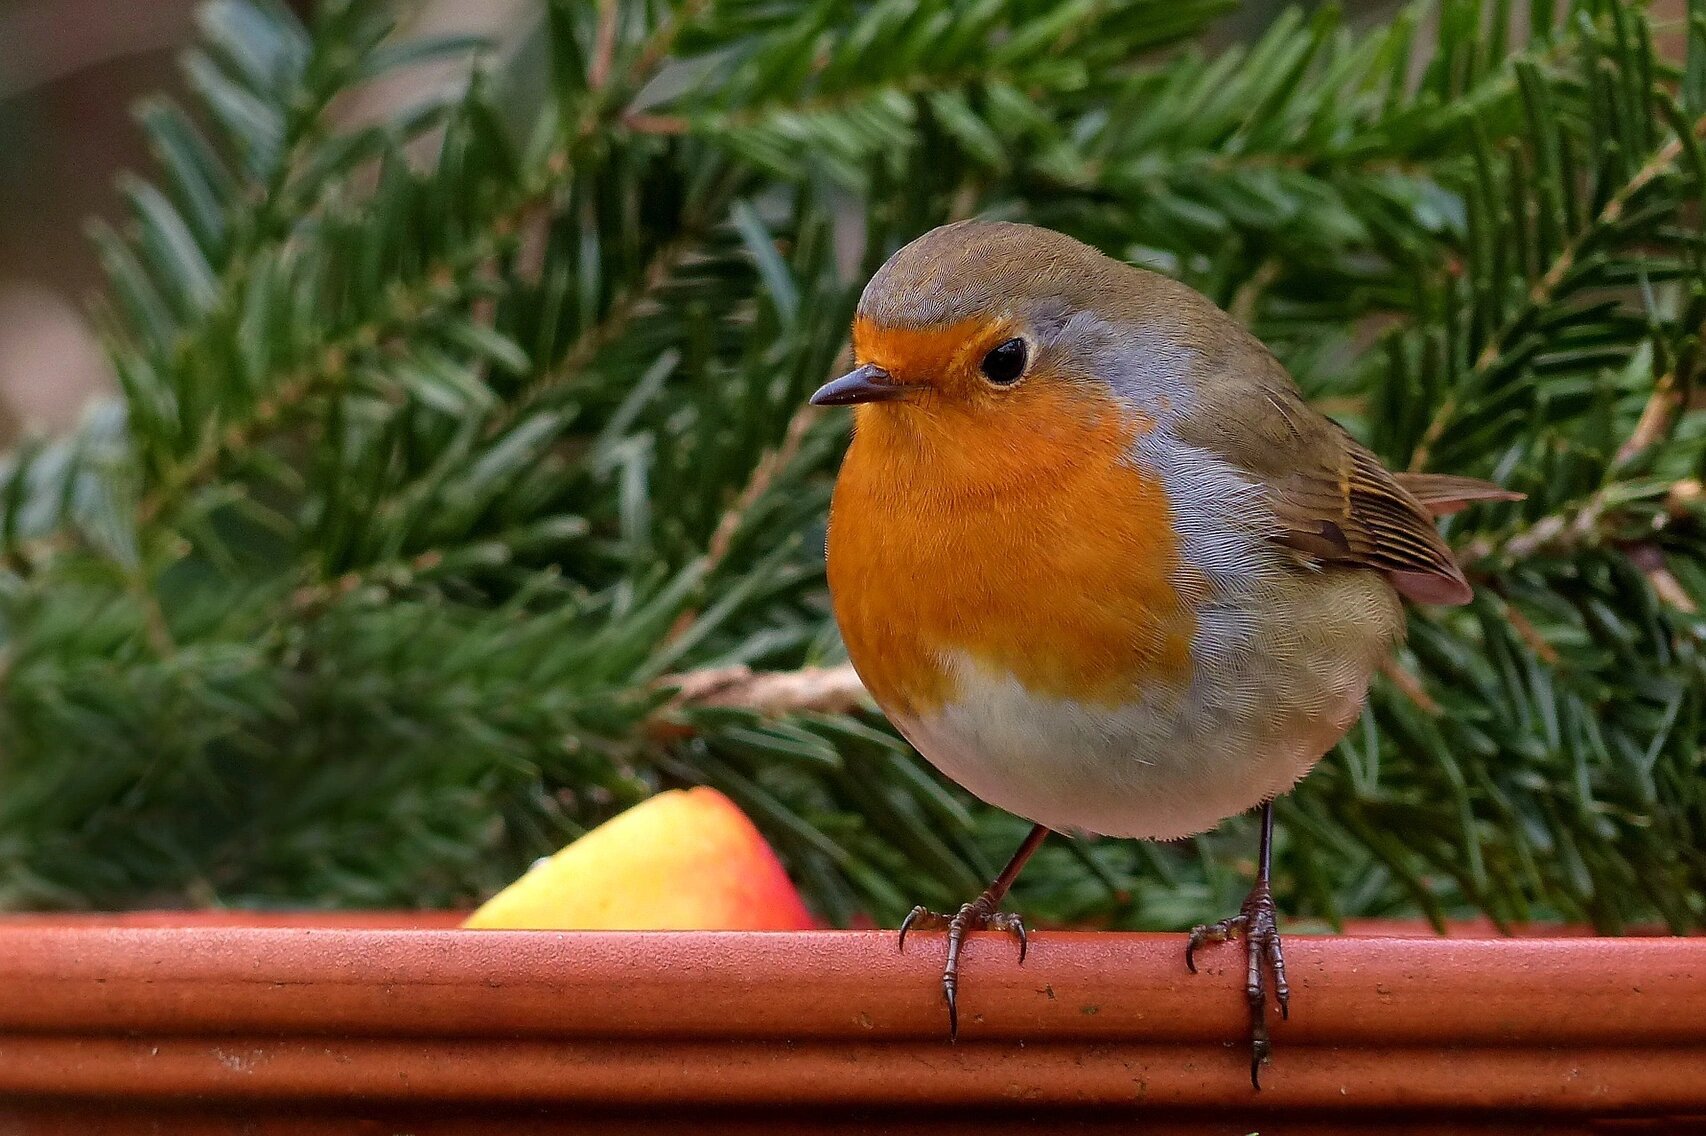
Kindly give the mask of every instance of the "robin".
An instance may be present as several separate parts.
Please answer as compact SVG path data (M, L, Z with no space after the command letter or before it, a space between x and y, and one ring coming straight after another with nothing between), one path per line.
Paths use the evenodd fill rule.
M1283 955L1269 883L1274 799L1304 775L1360 715L1372 674L1404 632L1400 597L1424 604L1464 604L1472 591L1432 518L1474 501L1517 497L1473 478L1393 473L1339 426L1309 406L1282 364L1234 319L1187 285L1112 259L1060 233L1023 224L965 221L932 230L895 253L863 290L852 331L856 368L813 394L814 405L855 405L854 435L834 488L828 535L828 584L851 662L881 709L929 762L984 801L1034 822L1031 833L988 890L950 916L915 908L900 931L946 929L945 991L952 1034L957 1034L958 959L966 932L990 928L1026 940L1021 919L998 908L1024 864L1052 830L1169 841L1260 806L1259 874L1238 915L1191 931L1185 962L1206 942L1245 938L1254 1085L1270 1050L1265 1016L1269 985L1282 1016L1289 1012Z

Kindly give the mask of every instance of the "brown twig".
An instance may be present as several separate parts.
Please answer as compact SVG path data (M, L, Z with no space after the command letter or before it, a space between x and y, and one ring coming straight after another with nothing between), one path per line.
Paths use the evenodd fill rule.
M1235 291L1227 312L1245 328L1250 326L1262 294L1273 282L1279 274L1281 267L1277 260L1269 258L1261 262L1254 273Z
M637 133L646 134L672 136L685 134L693 129L692 119L678 115L664 115L639 112L629 112L622 117L623 125Z
M1696 513L1706 498L1706 488L1697 478L1686 478L1675 483L1666 494L1666 511L1675 519L1681 519Z
M1687 614L1695 614L1699 607L1687 590L1669 569L1662 550L1656 545L1647 543L1632 546L1626 550L1629 560L1645 577L1659 599L1670 606Z
M718 707L742 709L773 717L797 713L847 714L868 705L869 696L849 663L827 668L809 667L787 672L755 672L743 665L712 668L667 676L657 681L660 688L676 687L676 694L651 714L643 730L653 741L666 742L691 736L694 730L679 712L696 707Z
M1395 687L1427 714L1435 716L1441 714L1441 707L1428 693L1420 678L1403 667L1395 658L1388 656L1381 661L1380 671Z
M666 283L697 242L699 222L683 217L683 230L657 248L637 281L614 298L602 318L583 331L551 370L529 384L524 394L494 419L493 429L501 429L531 410L548 395L569 384L607 347L621 336L644 303Z
M777 475L788 467L797 455L816 413L810 406L804 405L789 420L780 444L762 455L737 498L722 515L707 545L705 568L707 573L715 569L727 555L732 542L747 514L770 487Z
M145 525L157 518L179 497L202 479L215 473L227 455L240 452L256 443L332 376L341 374L346 359L341 349L334 347L324 352L319 365L301 370L278 385L270 396L261 401L248 419L211 434L149 494L141 502L138 509L138 525Z
M1623 465L1667 437L1675 424L1678 411L1683 409L1686 389L1690 386L1698 363L1700 343L1706 336L1706 325L1696 331L1696 336L1666 373L1658 378L1634 430L1617 452L1614 464Z
M724 559L747 514L768 489L778 474L787 468L797 454L816 412L808 404L801 407L789 421L780 445L762 455L736 500L722 515L708 542L702 572L707 577ZM673 641L690 628L700 613L695 607L680 612L666 635L665 642Z
M663 711L691 707L720 707L746 709L773 716L798 712L847 713L866 705L869 696L850 663L831 667L807 667L787 672L756 672L743 665L712 668L668 676L659 680L658 686L676 688L676 693L665 706Z
M1671 370L1658 379L1634 430L1615 455L1615 464L1625 464L1660 440L1668 433L1676 411L1682 402L1675 372Z
M1556 649L1533 624L1519 608L1506 597L1504 605L1504 614L1511 627L1535 655L1548 665L1556 665L1561 659Z
M618 12L617 0L600 0L594 54L589 67L587 79L589 90L601 91L608 81L612 65L616 38L616 27Z
M710 5L710 0L689 0L673 20L653 35L648 43L643 47L629 73L634 76L648 75L673 48L675 40L683 27L699 18Z
M518 236L512 271L515 279L535 286L542 278L549 246L553 211L547 203L535 201L523 210L517 222Z

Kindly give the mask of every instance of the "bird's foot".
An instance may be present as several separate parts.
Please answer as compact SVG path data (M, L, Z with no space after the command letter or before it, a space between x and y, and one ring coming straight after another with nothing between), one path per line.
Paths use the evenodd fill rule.
M1267 882L1261 879L1248 895L1239 914L1212 924L1199 925L1191 931L1186 948L1186 963L1191 973L1196 973L1195 952L1206 942L1225 942L1240 933L1244 935L1247 965L1245 992L1249 1007L1251 1027L1251 1080L1254 1087L1260 1089L1259 1075L1261 1066L1269 1060L1271 1048L1266 1019L1267 976L1271 970L1274 998L1283 1018L1289 1018L1289 989L1286 978L1281 939L1277 930L1277 911Z
M952 916L930 911L921 906L915 907L904 920L899 931L899 947L903 952L907 934L912 931L946 930L948 935L948 954L942 978L942 985L948 1009L951 1040L957 1040L957 995L959 958L964 938L970 930L988 930L1002 932L1013 936L1019 944L1019 963L1023 964L1028 946L1026 931L1020 916L995 910L996 900L987 892L963 906Z

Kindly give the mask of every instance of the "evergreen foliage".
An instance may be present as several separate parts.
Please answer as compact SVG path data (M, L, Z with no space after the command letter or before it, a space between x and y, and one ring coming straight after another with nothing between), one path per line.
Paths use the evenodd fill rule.
M951 904L975 894L1024 829L946 785L870 712L788 714L671 703L667 675L733 663L774 671L841 660L822 582L823 511L847 422L801 404L845 359L845 331L861 283L894 247L937 222L974 213L1036 220L1183 277L1249 322L1321 402L1397 465L1492 477L1530 496L1453 517L1447 530L1479 587L1469 608L1412 611L1410 639L1348 740L1282 805L1279 886L1288 911L1329 917L1415 912L1698 926L1706 885L1704 456L1706 421L1691 403L1706 309L1706 4L1690 4L1685 59L1666 63L1642 8L1447 0L1358 32L1330 12L1284 18L1248 46L1206 51L1215 0L604 0L550 0L518 52L398 37L383 4L327 1L307 28L273 0L211 0L185 67L192 105L156 98L138 111L157 166L123 185L124 222L93 230L111 280L102 313L123 392L70 437L17 450L0 476L0 907L230 903L435 906L473 901L600 819L668 783L716 784L752 813L826 917L894 919L911 903ZM1021 880L1018 906L1039 919L1166 927L1227 913L1255 844L1241 822L1183 846L1060 840ZM469 82L376 124L350 127L337 108L388 72L473 54Z

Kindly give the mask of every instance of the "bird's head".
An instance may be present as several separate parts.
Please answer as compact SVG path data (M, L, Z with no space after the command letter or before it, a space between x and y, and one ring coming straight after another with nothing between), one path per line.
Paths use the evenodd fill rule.
M819 389L810 400L817 405L860 405L860 430L879 421L922 428L932 419L993 426L996 419L1033 428L1046 425L1050 415L1083 420L1117 406L1147 414L1169 360L1188 348L1189 334L1179 332L1180 310L1166 302L1187 290L1162 277L1131 268L1074 239L1047 229L1016 223L968 221L933 229L898 251L872 278L861 297L852 331L856 369Z

